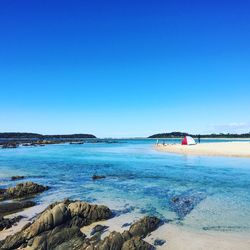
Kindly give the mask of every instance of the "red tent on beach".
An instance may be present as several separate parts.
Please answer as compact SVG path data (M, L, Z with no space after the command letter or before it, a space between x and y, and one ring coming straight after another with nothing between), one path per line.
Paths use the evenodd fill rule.
M183 139L181 144L184 145L195 145L196 143L194 139L190 136L185 136L184 139Z

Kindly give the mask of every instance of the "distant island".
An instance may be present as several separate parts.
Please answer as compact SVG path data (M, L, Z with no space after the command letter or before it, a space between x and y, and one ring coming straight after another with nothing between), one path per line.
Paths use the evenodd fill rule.
M172 132L168 133L160 133L149 136L148 138L154 138L158 139L165 138L181 138L188 135L193 137L196 138L199 136L202 138L250 138L250 131L249 133L239 134L222 133L216 134L195 134L191 134L183 132Z
M48 144L70 143L71 144L82 144L86 142L88 142L87 139L92 141L92 143L94 138L95 142L99 142L95 136L91 134L80 134L48 135L44 135L36 133L32 133L12 132L8 132L6 133L0 133L0 144L1 148L16 148L20 146L44 146Z
M31 133L13 132L7 132L5 133L0 133L0 138L3 139L77 139L88 138L88 139L92 138L96 138L97 137L91 134L72 134L54 135L46 135L35 133Z

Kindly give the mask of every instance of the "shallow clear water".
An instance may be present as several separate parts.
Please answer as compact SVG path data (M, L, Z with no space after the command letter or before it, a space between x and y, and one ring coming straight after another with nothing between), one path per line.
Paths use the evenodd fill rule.
M37 196L36 200L41 203L47 203L67 198L78 199L105 204L118 212L126 212L148 214L153 214L171 220L175 223L202 230L236 231L250 231L250 159L244 158L237 158L188 156L158 152L153 149L154 140L122 140L118 143L109 144L105 143L76 145L63 144L40 147L22 147L15 149L8 149L0 150L0 188L11 186L16 183L8 181L11 175L23 175L28 176L27 180L51 186L49 191ZM171 201L177 195L190 195L199 197L202 193L202 198L187 215L182 217L173 209ZM106 179L92 181L92 174L105 175Z

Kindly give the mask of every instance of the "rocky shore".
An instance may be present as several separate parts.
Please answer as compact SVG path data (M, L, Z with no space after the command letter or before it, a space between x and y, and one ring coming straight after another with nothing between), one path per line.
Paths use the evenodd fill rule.
M125 250L142 249L154 249L154 246L144 241L143 238L153 231L159 226L161 221L155 217L145 217L131 225L129 229L121 233L113 231L109 235L102 239L102 234L106 226L96 226L91 235L91 237L87 237L81 230L83 228L95 222L101 221L109 219L113 216L112 212L108 207L100 205L95 205L80 201L65 200L65 201L53 203L37 216L33 222L26 225L18 232L5 238L4 240L0 241L0 248L4 250L17 249L31 249L35 250L52 249L67 249L92 250L96 249L101 250L120 249Z
M89 237L82 232L83 228L97 222L105 221L114 217L113 213L107 206L90 204L82 201L65 200L60 202L56 202L50 205L41 213L36 216L32 222L28 222L20 231L8 236L0 242L0 249L6 250L15 249L31 249L35 250L54 249L60 249L99 250L120 249L125 250L142 249L154 249L154 246L144 241L143 238L156 229L160 224L160 219L153 217L145 217L132 224L129 229L122 232L111 231L107 237L102 237L102 235L108 227L104 225L95 225ZM9 188L0 190L0 231L8 229L20 222L24 217L19 215L11 218L5 216L35 205L37 204L29 198L41 192L48 191L49 187L40 185L32 182L25 182ZM15 180L22 179L17 176L17 178L10 178Z

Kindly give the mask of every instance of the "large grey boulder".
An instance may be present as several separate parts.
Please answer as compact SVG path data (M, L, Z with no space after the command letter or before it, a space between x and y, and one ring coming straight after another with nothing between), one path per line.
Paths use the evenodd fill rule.
M101 220L105 220L111 217L112 214L110 209L108 207L100 205L95 205L89 204L85 202L75 201L77 202L71 203L68 206L69 211L71 215L72 221L73 224L79 226L79 227L84 226L93 222Z
M66 221L70 219L70 214L68 210L66 205L62 203L61 203L51 208L53 209L48 209L44 211L34 223L24 230L23 234L26 239L28 239L32 238L45 231L50 230L61 224L65 223Z
M151 217L147 216L140 220L135 223L130 227L129 232L132 236L137 236L146 237L146 235L153 231L158 227L160 223L160 219L159 219L156 217Z

